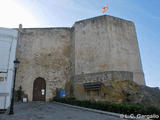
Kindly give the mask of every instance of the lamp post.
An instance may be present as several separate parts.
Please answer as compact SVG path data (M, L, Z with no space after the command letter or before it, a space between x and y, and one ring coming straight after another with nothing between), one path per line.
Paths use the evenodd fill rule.
M17 58L14 62L14 78L12 91L12 95L10 108L9 115L14 114L14 94L15 86L16 74L18 66L20 62L20 60L19 62Z

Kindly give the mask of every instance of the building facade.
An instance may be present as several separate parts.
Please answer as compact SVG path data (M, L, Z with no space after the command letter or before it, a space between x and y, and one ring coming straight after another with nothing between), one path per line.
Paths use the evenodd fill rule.
M27 28L19 29L19 36L17 53L17 57L21 63L18 70L17 74L16 85L16 90L21 88L24 94L28 99L29 101L36 100L34 101L40 100L51 101L56 95L56 91L59 89L66 89L67 96L73 96L79 99L87 99L88 94L94 94L94 92L90 93L86 91L97 91L97 95L101 88L101 84L105 84L106 81L115 80L126 80L133 81L140 85L145 85L144 77L138 44L135 27L133 22L110 16L105 15L97 17L76 22L71 28ZM79 91L79 87L85 91L84 93ZM95 90L92 88L96 88Z
M16 51L18 36L18 31L13 29L1 28L0 29L0 109L6 109L10 106L10 102L12 94L13 81L14 73L14 62L16 55Z

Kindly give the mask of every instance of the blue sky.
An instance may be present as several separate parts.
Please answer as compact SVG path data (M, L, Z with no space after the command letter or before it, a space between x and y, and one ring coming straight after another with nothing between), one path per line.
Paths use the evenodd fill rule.
M71 27L75 21L80 20L87 18L103 15L101 9L108 3L109 9L105 14L133 21L135 23L140 50L143 67L146 83L149 87L150 86L160 87L160 11L160 1L158 0L101 0L4 0L0 2L0 13L1 17L0 22L0 27L10 27L8 28L18 27L18 24L22 23L24 27Z

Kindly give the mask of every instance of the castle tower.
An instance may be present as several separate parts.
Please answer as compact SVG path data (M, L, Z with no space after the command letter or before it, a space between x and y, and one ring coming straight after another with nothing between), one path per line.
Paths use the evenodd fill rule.
M91 79L97 76L98 73L99 78L94 78L96 79L103 79L107 80L111 79L128 80L132 80L138 84L143 85L145 85L144 76L141 61L137 38L136 33L135 27L133 22L114 17L106 15L102 16L97 17L76 22L73 27L74 29L73 33L73 38L72 46L74 46L73 50L70 52L74 52L72 55L72 60L73 64L72 65L73 68L72 72L74 76L75 74L75 82L79 81L79 75L84 81L85 79L90 80L87 75L92 76ZM102 78L104 77L103 73L110 75L113 78ZM82 74L88 74L82 78Z

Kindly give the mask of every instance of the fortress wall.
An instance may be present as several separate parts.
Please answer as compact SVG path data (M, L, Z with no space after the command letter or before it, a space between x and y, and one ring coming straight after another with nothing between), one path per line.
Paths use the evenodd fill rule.
M75 63L75 75L76 75L101 72L110 71L126 71L133 72L133 79L136 83L141 84L145 84L143 72L141 62L138 45L137 38L134 25L132 22L113 17L109 16L99 16L101 17L97 17L89 19L76 22L73 27L74 27L75 53L75 59L74 57Z
M41 77L45 79L46 83L46 99L47 101L51 99L55 96L56 88L64 88L65 84L65 82L70 80L70 49L71 45L70 38L70 28L31 28L33 29L27 28L27 29L23 29L23 33L20 33L20 37L18 49L17 56L21 63L20 64L18 71L16 82L16 89L18 89L20 85L21 87L22 85L22 89L28 96L29 101L32 101L33 89L33 83L36 78Z
M20 33L18 46L17 57L21 62L17 73L16 86L16 91L21 85L24 92L28 97L29 101L32 101L33 93L33 83L36 78L40 77L45 79L46 83L46 100L48 101L52 99L56 94L56 88L64 88L66 83L71 83L80 84L88 82L95 82L97 81L104 82L112 80L127 80L134 81L139 84L145 85L143 72L141 62L139 51L137 38L134 25L132 22L109 16L101 16L93 18L76 22L72 28L27 28L23 29Z

